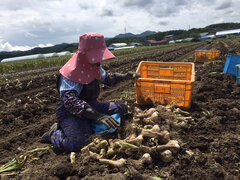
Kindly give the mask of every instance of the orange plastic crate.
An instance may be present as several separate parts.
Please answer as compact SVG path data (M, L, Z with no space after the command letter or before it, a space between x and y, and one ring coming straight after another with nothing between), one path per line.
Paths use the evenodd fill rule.
M194 62L203 62L212 61L219 58L220 52L221 51L215 50L195 50L195 58Z
M135 84L136 90L136 100L138 104L150 104L153 102L157 102L165 105L174 103L180 107L191 108L191 101L193 84L195 80L195 68L194 63L172 62L159 62L145 61L141 61L138 67L136 72L140 74L141 78L138 79Z

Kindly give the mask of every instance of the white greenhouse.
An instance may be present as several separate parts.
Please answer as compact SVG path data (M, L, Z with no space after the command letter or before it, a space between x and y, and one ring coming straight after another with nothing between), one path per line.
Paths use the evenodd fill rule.
M128 49L135 48L135 46L126 46L124 47L114 48L114 52L116 50Z
M125 43L114 43L110 44L111 45L107 48L110 50L115 50L115 48L119 48L127 46L127 44Z
M216 37L226 37L228 35L240 35L240 29L231 29L233 30L228 30L216 32Z
M60 56L69 56L74 54L68 51L64 51L62 52L57 53L59 57Z
M58 54L56 53L46 53L48 54L43 54L44 56L44 58L57 57L58 57Z
M1 59L3 60L0 62L11 62L16 61L27 60L40 59L54 57L64 56L68 56L72 55L72 53L68 51L62 51L64 52L54 53L38 54L32 55L22 56L10 58Z

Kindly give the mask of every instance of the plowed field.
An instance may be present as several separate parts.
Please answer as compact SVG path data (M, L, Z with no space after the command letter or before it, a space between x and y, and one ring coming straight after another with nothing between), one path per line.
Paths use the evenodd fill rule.
M236 83L235 77L222 73L226 58L228 53L240 53L240 39L215 40L210 43L202 42L186 44L181 44L140 53L122 56L104 63L103 68L108 71L119 72L135 71L140 61L186 62L194 62L194 50L198 48L207 48L220 50L220 57L217 61L205 63L195 63L196 77L194 84L191 108L187 110L189 118L184 126L174 126L165 122L174 118L173 113L159 110L160 126L164 126L169 130L171 139L178 140L180 147L177 152L173 154L173 159L169 162L163 162L155 155L151 164L137 167L130 163L120 168L104 164L93 158L89 158L84 154L76 152L76 160L74 164L70 163L70 154L64 154L57 155L51 150L41 152L33 157L28 157L21 171L15 171L0 175L2 179L80 179L149 179L154 176L169 179L240 179L240 84ZM55 116L57 103L59 99L55 85L59 67L7 75L1 75L2 80L0 87L0 166L14 158L23 154L27 151L47 146L39 142L41 137L56 120ZM134 80L126 80L112 87L103 87L99 99L101 101L126 101L129 106L129 110L133 112L136 98ZM131 117L124 122L124 126L115 133L111 137L123 139L127 136L126 128L132 121ZM130 156L119 155L114 158L138 159L142 153L137 152ZM139 107L143 110L151 107ZM102 137L106 139L110 137Z

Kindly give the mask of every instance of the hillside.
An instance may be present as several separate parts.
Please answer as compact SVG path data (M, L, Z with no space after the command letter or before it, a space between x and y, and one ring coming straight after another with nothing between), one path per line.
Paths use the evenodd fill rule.
M140 34L134 34L130 33L120 34L114 37L115 38L121 38L136 37L141 37L139 38L149 36L157 33L158 32L150 31L146 31Z
M150 35L142 37L129 37L115 38L109 39L107 40L107 44L122 42L128 43L133 42L144 43L145 40L150 39L157 40L157 41L161 40L167 35L175 35L177 39L181 39L190 37L194 38L198 38L200 33L212 31L220 31L225 30L236 29L240 28L240 23L220 23L218 24L214 24L207 26L203 28L194 28L187 30L173 30L161 32L154 33Z

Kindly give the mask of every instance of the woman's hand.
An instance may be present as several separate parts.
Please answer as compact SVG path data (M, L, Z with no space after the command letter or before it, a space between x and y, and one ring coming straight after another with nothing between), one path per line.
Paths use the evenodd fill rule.
M120 126L119 122L114 118L112 116L101 114L101 116L97 117L96 121L99 123L100 123L104 124L107 128L108 129L113 128L113 129L119 126Z
M119 126L120 126L119 122L114 118L111 116L99 113L89 106L85 109L84 109L83 113L83 117L87 117L86 118L95 120L98 124L99 123L103 124L108 128L106 129L115 128Z

